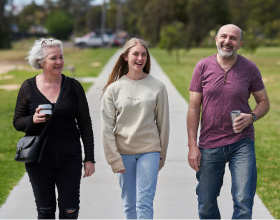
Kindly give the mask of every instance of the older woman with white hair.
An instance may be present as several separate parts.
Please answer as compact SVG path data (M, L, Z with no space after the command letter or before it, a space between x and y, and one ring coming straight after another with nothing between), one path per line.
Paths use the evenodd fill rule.
M61 41L51 38L36 40L34 45L30 50L27 58L31 66L36 69L42 69L41 73L23 82L18 95L13 123L16 130L24 132L28 135L40 135L46 122L45 114L39 114L40 109L38 105L47 104L54 106L59 96L62 84L66 80L65 86L55 112L52 116L47 129L48 138L42 151L42 156L40 162L25 163L25 166L31 182L34 193L39 219L55 219L56 201L55 186L57 187L58 195L59 219L74 219L78 218L80 185L82 165L82 156L80 136L83 142L85 155L84 162L85 177L89 177L95 172L94 149L92 125L87 100L84 91L80 83L74 79L62 74L64 63L64 59Z

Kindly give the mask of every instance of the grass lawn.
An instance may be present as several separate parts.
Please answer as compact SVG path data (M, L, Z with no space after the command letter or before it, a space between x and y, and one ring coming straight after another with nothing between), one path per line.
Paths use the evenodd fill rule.
M280 122L279 118L280 112L280 84L279 86L280 76L279 72L280 64L280 48L258 48L255 54L252 55L246 54L241 50L238 52L256 63L261 72L270 101L271 108L268 114L262 119L255 123L256 141L255 145L256 151L258 174L258 182L257 193L271 213L275 218L280 219L280 134ZM180 63L176 63L175 54L171 56L165 51L160 49L151 49L150 51L153 55L179 91L188 102L189 98L189 87L194 67L199 60L200 60L217 52L215 48L196 48L186 52L182 50L180 52ZM254 108L256 105L253 97L251 97L250 102L251 108Z
M22 177L25 171L24 164L13 161L16 151L16 145L19 139L24 136L24 133L15 130L12 124L18 89L10 91L0 89L1 104L0 107L0 123L1 127L0 138L0 206L4 203L10 192ZM117 49L89 49L81 50L74 48L64 48L65 60L65 65L75 65L74 77L97 76L110 57L115 53ZM33 70L26 65L23 57L26 57L27 52L27 48L18 48L11 50L0 50L0 69L1 67L1 62L19 63L23 66L23 70L13 70L5 74L0 75L1 76L10 76L8 79L0 80L0 85L18 84L21 85L23 81L36 75L41 73L42 70ZM90 83L81 83L86 92L92 84ZM63 73L68 76L72 76L71 71L64 71Z

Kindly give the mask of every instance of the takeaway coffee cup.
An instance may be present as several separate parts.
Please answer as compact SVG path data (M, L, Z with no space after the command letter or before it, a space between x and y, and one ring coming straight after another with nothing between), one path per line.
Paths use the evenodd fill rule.
M52 105L50 104L44 104L37 106L42 108L41 109L39 112L39 114L45 114L46 120L50 120L52 113Z
M239 110L235 110L230 112L232 124L232 125L236 122L234 122L236 118L240 116L241 115L241 111ZM234 130L235 133L239 133L237 132Z

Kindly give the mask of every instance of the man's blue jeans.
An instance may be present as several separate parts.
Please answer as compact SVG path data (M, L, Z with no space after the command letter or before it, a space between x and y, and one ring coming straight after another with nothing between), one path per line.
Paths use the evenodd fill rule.
M119 181L120 186L122 190L121 197L122 197L124 214L126 219L153 219L153 203L156 189L159 166L160 152L153 152L151 153L147 153L132 155L125 154L121 154L122 158L125 168L126 172L122 174L118 173Z
M199 182L196 189L196 192L198 196L198 203L199 217L202 219L219 219L221 218L217 202L217 198L220 194L220 190L222 186L226 163L229 162L229 167L232 179L232 187L231 191L234 203L234 210L232 218L235 219L252 219L252 210L257 181L256 162L255 155L254 140L246 138L235 143L221 147L212 149L200 149L202 157L200 166L196 176Z

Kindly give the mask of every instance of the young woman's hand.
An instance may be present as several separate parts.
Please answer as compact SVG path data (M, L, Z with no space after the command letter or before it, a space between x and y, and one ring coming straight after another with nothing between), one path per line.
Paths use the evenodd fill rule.
M121 170L116 173L121 173L122 174L126 172L125 170Z
M37 108L36 109L35 114L33 116L33 124L46 122L45 114L39 114L39 112L41 109L41 107Z
M86 177L90 177L95 171L95 163L94 163L90 161L86 161L88 162L84 162L84 167L85 173L83 177L83 178Z

